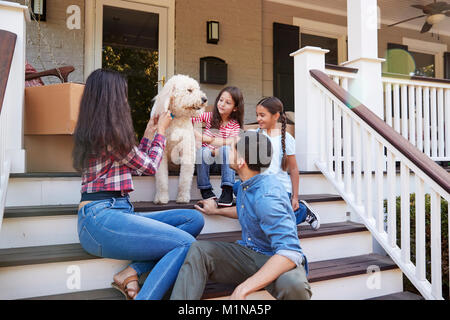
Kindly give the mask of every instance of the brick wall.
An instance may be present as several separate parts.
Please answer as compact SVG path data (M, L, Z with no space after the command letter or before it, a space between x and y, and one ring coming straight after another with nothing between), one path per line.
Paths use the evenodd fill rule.
M39 24L33 20L27 24L27 46L26 55L28 62L34 66L39 71L51 69L59 66L72 65L76 68L69 77L69 81L74 82L84 82L83 74L84 62L84 0L47 0L47 22L40 22ZM80 7L81 19L81 28L77 29L69 30L66 25L66 20L71 15L66 13L67 7L71 5L76 5ZM59 83L59 79L52 77L46 77L42 79L46 84L55 83ZM24 5L27 2L23 0L15 0L11 2L16 2Z
M225 60L228 65L228 82L226 86L231 85L239 87L244 94L245 106L245 123L255 121L255 105L262 95L262 0L229 0L225 1L209 0L177 0L176 5L176 63L175 67L176 73L188 74L199 81L199 58L207 56L215 56ZM217 20L220 24L220 40L218 45L206 43L206 24L207 20ZM213 104L218 93L224 86L216 85L201 84L202 88L208 97L209 103Z

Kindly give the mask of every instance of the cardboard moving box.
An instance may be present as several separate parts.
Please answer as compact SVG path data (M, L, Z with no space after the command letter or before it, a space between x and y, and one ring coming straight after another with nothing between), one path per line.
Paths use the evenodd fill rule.
M24 145L26 153L27 172L75 172L72 163L73 135L77 121L80 104L84 88L84 84L66 83L34 87L29 87L25 88L25 114Z
M25 135L44 135L67 134L73 134L76 124L81 100L84 88L84 84L68 83L57 84L42 86L25 88Z

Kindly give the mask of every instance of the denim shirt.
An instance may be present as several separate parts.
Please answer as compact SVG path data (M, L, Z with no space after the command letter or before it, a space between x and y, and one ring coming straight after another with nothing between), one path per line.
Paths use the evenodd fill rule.
M307 260L301 249L298 236L295 216L290 201L282 184L278 181L274 175L265 175L259 174L244 182L235 184L237 216L242 227L242 239L237 241L238 244L245 246L257 252L267 255L272 255L276 254L284 256L291 260L298 266L304 264L307 273L308 267Z

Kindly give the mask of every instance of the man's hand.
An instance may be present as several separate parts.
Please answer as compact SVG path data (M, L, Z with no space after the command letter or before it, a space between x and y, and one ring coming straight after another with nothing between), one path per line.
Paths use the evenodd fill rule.
M246 300L247 297L249 293L246 288L244 284L245 283L243 283L236 287L232 294L229 298L229 300Z
M198 201L196 205L194 205L194 208L204 214L208 215L212 215L217 214L217 211L218 207L216 201L213 199L209 199L205 200L202 200Z
M299 201L298 196L292 196L291 202L294 213L298 208L299 210Z

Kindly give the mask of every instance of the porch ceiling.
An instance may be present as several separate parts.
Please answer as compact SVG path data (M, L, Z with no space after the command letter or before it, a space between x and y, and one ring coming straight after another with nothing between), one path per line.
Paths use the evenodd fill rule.
M411 7L411 5L418 4L425 5L433 2L435 0L378 0L378 4L381 12L381 24L389 24L417 16L422 14L422 11ZM347 6L347 0L268 0L270 1L301 6L308 8L346 16ZM434 26L432 32L450 36L450 17L448 17ZM399 27L402 27L415 30L420 31L425 21L425 17L400 24ZM440 1L445 1L450 3L450 0L437 0Z

